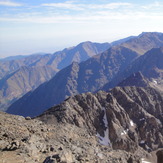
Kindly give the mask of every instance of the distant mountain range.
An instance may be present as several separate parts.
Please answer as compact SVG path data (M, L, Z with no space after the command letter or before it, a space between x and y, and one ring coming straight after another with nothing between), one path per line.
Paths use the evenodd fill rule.
M118 73L111 82L104 86L104 90L115 87L116 85L124 79L128 77L132 74L139 71L145 76L152 81L152 80L156 82L158 84L163 86L162 84L163 84L162 80L163 78L163 47L159 47L161 48L154 48L151 50L150 50L143 55L138 58L134 61L123 71Z
M57 52L53 54L36 54L28 56L9 57L0 61L0 79L1 77L0 84L0 110L6 110L7 107L17 99L26 93L32 90L33 90L41 84L47 81L53 77L57 71L69 65L74 61L79 62L83 61L91 57L104 51L110 47L110 43L101 43L83 42L76 46L71 48L64 49L63 51Z
M126 47L135 51L140 54L144 54L145 53L153 48L158 48L162 46L163 44L163 34L158 32L144 32L137 37L135 37L126 41L127 42L122 43L122 46Z
M32 67L39 66L43 66L47 65L59 70L69 65L74 61L79 62L83 61L89 58L94 55L98 54L106 50L110 47L110 44L108 43L96 43L88 42L84 42L74 47L68 48L67 48L62 51L55 52L54 54L37 54L26 56L11 57L4 59L0 60L0 78L1 78L8 74L17 70L22 66L28 66Z
M6 76L0 80L0 110L6 110L9 105L25 94L30 91L35 89L36 88L41 84L47 81L53 77L57 71L52 68L53 67L48 66L44 66L38 67L40 66L34 67L30 67L22 66L24 67L20 67L19 69L12 73Z
M96 91L111 80L120 70L124 70L138 55L137 53L129 49L120 46L111 48L105 52L86 61L81 63L74 62L69 66L63 69L59 72L48 82L42 85L32 92L27 94L21 98L8 109L8 113L20 114L25 116L30 115L28 116L33 116L38 115L53 105L58 104L66 98L73 95L81 93L90 91L92 92ZM41 95L44 94L44 96Z
M63 69L59 72L47 83L43 84L32 92L30 92L11 105L8 110L8 113L16 114L26 116L34 116L38 115L47 109L59 103L68 97L77 94L87 92L94 92L100 89L108 90L113 82L115 87L120 82L134 73L140 71L144 75L151 80L156 80L161 82L162 76L162 52L162 48L154 48L163 45L161 38L163 39L163 34L159 33L143 33L137 37L133 37L120 45L114 46L104 52L89 59L79 64L75 62L71 65ZM141 52L146 50L150 51L143 55L137 51ZM145 40L148 42L152 42L149 47ZM150 76L152 71L155 76ZM157 77L159 73L160 78ZM132 69L130 74L130 69ZM136 51L136 47L138 48ZM132 47L128 48L125 47ZM41 95L44 94L44 96Z

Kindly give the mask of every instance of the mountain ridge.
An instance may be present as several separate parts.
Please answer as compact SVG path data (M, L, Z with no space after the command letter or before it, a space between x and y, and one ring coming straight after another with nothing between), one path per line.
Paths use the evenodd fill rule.
M107 83L113 83L115 87L119 82L133 73L134 71L127 76L123 77L123 75L121 80L115 78L124 71L129 65L134 63L140 60L147 55L141 55L138 53L121 45L117 45L112 47L106 51L98 55L93 56L93 57L79 64L74 62L72 65L57 73L56 77L48 82L51 84L46 83L46 85L42 86L33 92L30 93L30 96L24 97L23 104L20 99L9 108L10 113L14 113L14 108L20 111L22 107L24 110L28 110L27 105L30 109L30 116L35 116L31 114L34 109L39 111L39 109L43 111L54 105L58 104L66 98L73 95L86 92L94 92L102 88L102 89L106 90L110 88ZM145 33L140 36L132 38L127 41L132 42L131 40L138 40L138 46L147 36L148 40L150 38L151 40L163 36L163 34L153 33ZM147 60L147 63L155 61L152 65L157 64L157 60L161 65L162 58L157 59L156 56L154 59ZM157 69L159 70L154 70L153 74L161 74L161 69ZM160 51L158 47L158 49L152 49L157 52L159 58ZM41 94L45 94L44 99L39 101L39 98L41 99ZM138 72L141 66L136 65L135 68ZM142 64L147 70L149 69L147 64ZM145 49L149 49L149 47L145 45ZM155 48L157 41L156 43L152 44ZM158 82L161 82L161 75ZM25 101L25 98L28 102L28 105ZM39 102L36 105L35 100ZM148 54L150 53L150 49L147 53ZM144 51L144 45L142 49ZM127 75L127 72L124 74ZM35 107L31 106L34 105Z
M112 88L118 84L120 82L131 75L133 73L140 72L146 77L150 79L148 80L155 80L155 78L159 81L161 86L162 85L163 71L163 62L162 64L163 56L163 47L159 47L161 48L154 48L150 50L146 53L138 58L130 64L124 72L123 71L116 75L114 79L113 79L111 83L106 84L103 89L105 90L111 88Z
M48 66L36 67L30 67L24 66L22 67L16 71L6 76L2 79L0 81L0 102L1 110L6 110L7 107L17 99L19 98L29 91L33 90L41 84L51 79L51 77L55 75L56 71L52 67Z
M129 49L119 46L117 47L112 47L107 51L88 60L79 64L75 62L71 65L63 69L59 72L46 84L39 87L33 92L22 98L23 104L20 99L9 108L8 111L10 113L15 113L11 111L16 107L21 113L21 114L30 108L30 112L32 112L32 108L39 111L40 115L40 110L44 111L46 109L56 104L58 104L66 98L75 94L91 91L95 91L110 80L120 69L124 69L130 62L138 56L138 54ZM34 104L37 98L38 104ZM21 108L25 108L23 112L21 112ZM32 102L35 106L35 108L32 107ZM42 94L46 95L43 98L41 94ZM27 104L24 100L28 100ZM113 68L115 69L113 72Z

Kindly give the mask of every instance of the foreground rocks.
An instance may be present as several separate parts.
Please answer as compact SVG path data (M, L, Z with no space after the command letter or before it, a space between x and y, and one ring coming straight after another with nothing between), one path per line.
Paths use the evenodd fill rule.
M11 115L0 112L0 162L15 163L23 163L27 162L32 163L36 162L41 163L50 163L54 162L71 163L105 163L109 162L114 163L141 163L143 158L150 160L158 155L159 158L162 153L157 150L163 148L163 99L161 94L154 89L149 87L145 88L137 87L117 87L108 92L101 91L95 94L89 93L79 95L71 97L59 105L48 110L38 117L34 118ZM156 159L151 161L156 162Z

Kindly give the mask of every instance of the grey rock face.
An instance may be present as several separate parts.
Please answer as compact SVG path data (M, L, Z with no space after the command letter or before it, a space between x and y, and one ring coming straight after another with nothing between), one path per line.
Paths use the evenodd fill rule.
M162 163L163 161L163 150L159 150L159 152L158 150L156 154L157 156L157 163Z
M137 87L126 87L122 88L118 87L113 89L109 93L103 92L99 92L95 95L88 93L71 97L63 103L49 110L42 115L43 121L46 116L50 119L52 119L56 122L69 123L77 126L83 128L87 128L90 133L94 134L98 134L101 139L108 137L106 141L111 148L116 149L120 149L128 151L133 151L138 148L139 145L143 147L146 150L154 150L162 146L163 139L162 124L163 119L162 115L163 111L163 99L160 93L159 93L154 89L149 87L145 88ZM104 123L104 116L106 116L106 119ZM109 145L109 141L111 142ZM130 144L131 146L127 145Z
M125 79L117 85L121 87L129 86L144 87L148 87L150 82L149 81L148 79L143 76L141 72L136 72L138 73L133 73L132 75Z
M135 158L133 153L123 151L119 150L113 151L110 147L106 146L101 146L98 142L97 136L91 134L87 129L77 127L77 126L69 124L60 124L56 123L50 124L46 124L36 119L27 120L23 119L19 119L19 117L3 113L0 113L1 122L0 131L0 151L1 161L11 163L9 162L17 163L28 162L32 163L37 162L37 163L46 162L65 162L70 163L74 162L78 163L83 162L91 162L89 163L100 162L104 163L107 161L113 161L121 163L127 163L127 161L131 156L134 161L139 159L146 153L140 149L141 155L137 154ZM53 120L51 118L51 123Z
M163 98L161 94L153 88L149 87L117 87L108 92L100 91L94 94L90 93L86 93L70 97L62 103L48 110L41 115L33 119L16 116L3 113L0 114L1 121L0 132L0 154L3 153L2 159L6 161L6 155L12 154L15 155L19 153L15 160L31 160L37 162L66 162L70 163L75 162L103 162L101 163L112 162L126 163L131 162L139 162L142 158L146 158L147 152L151 152L163 147Z

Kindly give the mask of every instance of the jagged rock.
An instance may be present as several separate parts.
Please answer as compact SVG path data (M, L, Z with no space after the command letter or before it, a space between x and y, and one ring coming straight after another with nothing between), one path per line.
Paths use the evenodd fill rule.
M127 163L140 161L142 158L146 158L148 152L151 152L163 147L163 107L163 97L158 91L151 87L116 87L108 92L100 91L94 94L89 92L84 94L74 96L69 98L59 105L53 107L37 117L28 120L4 113L0 113L1 122L0 129L0 154L6 151L3 149L13 149L15 150L5 152L13 152L15 155L19 153L19 158L26 159L28 163L33 161L38 162L63 162L72 163L87 162L91 163L98 162L102 163L111 162Z
M160 151L157 151L156 156L157 154L157 163L163 163L163 150L158 150Z

